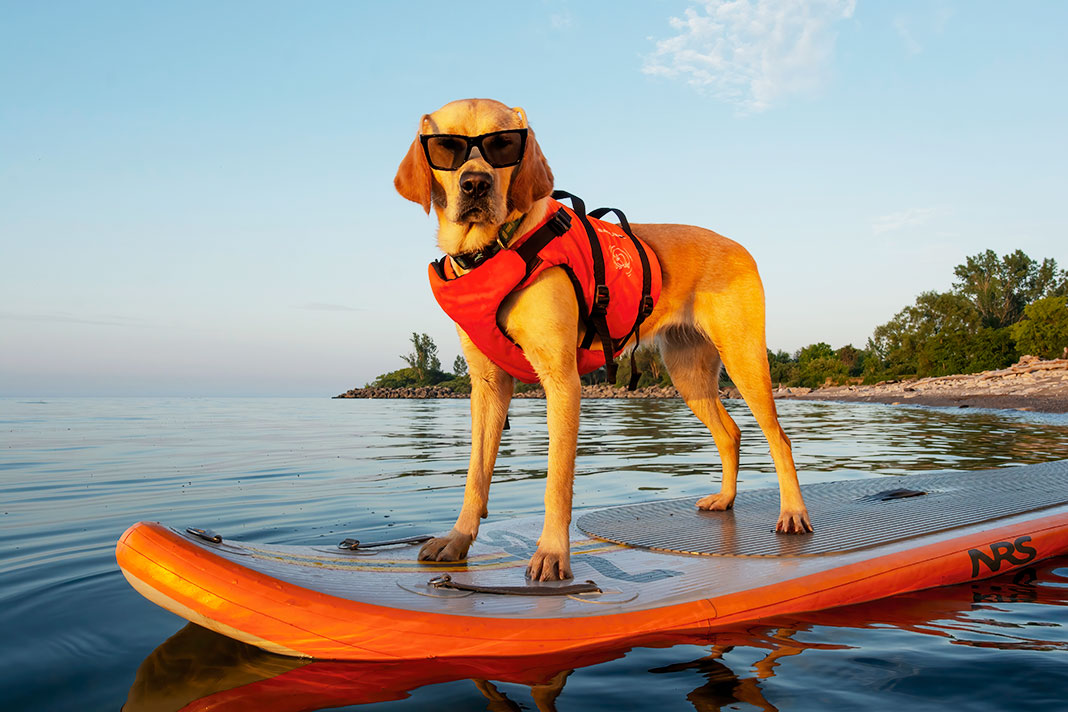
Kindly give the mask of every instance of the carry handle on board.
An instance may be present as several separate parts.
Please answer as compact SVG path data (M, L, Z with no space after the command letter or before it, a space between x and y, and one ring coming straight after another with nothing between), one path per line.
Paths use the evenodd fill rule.
M374 542L363 542L354 538L346 538L337 545L338 548L344 550L356 550L404 544L418 544L428 541L433 538L431 535L418 535L418 536Z
M602 593L602 589L597 584L591 580L581 583L561 586L484 586L452 581L450 574L444 574L428 581L428 585L435 588L443 588L480 593L507 595L532 596L553 596L572 595L586 593Z

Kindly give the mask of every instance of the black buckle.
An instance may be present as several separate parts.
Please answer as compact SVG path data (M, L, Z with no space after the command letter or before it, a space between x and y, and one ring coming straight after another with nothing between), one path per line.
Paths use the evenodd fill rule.
M562 235L567 232L570 227L571 219L564 209L559 209L550 220L548 225L553 232L557 235Z
M610 293L607 285L597 285L595 291L593 303L593 308L603 313L607 311L608 306L610 299Z
M651 295L646 295L642 298L641 305L641 315L643 318L649 316L654 309L655 305Z
M474 252L451 256L456 265L465 270L470 270L475 268L480 265L500 251L501 246L498 242L494 242L481 250Z

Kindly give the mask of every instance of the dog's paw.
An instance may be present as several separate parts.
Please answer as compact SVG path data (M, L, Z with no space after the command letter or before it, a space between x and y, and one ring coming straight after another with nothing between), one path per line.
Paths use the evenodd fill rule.
M777 533L790 534L805 534L813 531L807 511L803 508L799 510L785 510L781 511L775 530Z
M696 505L698 509L709 511L723 511L731 509L736 496L732 494L717 493L705 497L699 500Z
M564 580L573 578L570 566L569 552L562 553L543 549L540 546L531 559L527 569L527 578L536 581L549 581Z
M465 559L474 538L454 531L444 537L434 538L426 542L422 547L418 557L419 561L459 561Z

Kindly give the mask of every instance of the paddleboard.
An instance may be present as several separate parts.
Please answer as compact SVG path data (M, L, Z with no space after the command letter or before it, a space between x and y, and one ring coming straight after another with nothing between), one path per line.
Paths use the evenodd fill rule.
M473 680L472 687L495 693L496 709L502 709L500 690L485 685L486 680L535 687L539 695L561 691L570 671L619 659L635 648L631 643L546 656L470 658L440 658L429 664L422 660L390 662L316 661L272 655L190 623L154 650L140 665L123 708L124 712L218 712L254 710L261 712L300 712L404 699L416 688L461 680ZM749 675L754 669L774 677L777 657L824 649L827 630L811 635L797 635L818 627L860 629L888 627L960 642L988 639L988 620L975 608L1008 603L1035 603L1045 606L1068 605L1068 559L1056 558L1006 574L964 585L941 587L867 603L786 617L762 619L759 623L702 634L681 635L663 644L683 646L676 663L685 665L693 658L692 646L705 647L710 654L726 652L734 647L754 647L767 653L763 661L742 665ZM1046 641L1040 627L997 642L999 650L1033 650L1056 645ZM716 664L716 680L729 688L748 689L729 666ZM701 676L695 694L700 698L706 680ZM755 707L757 698L745 698ZM657 659L673 659L670 653ZM759 687L749 689L759 695Z
M132 586L151 601L188 620L229 637L281 655L328 660L392 661L471 657L487 658L561 654L616 645L656 645L747 621L865 602L903 593L986 578L1068 552L1068 460L973 472L949 472L812 484L802 487L815 531L812 535L778 535L771 530L778 513L777 489L742 492L733 511L696 511L693 497L635 504L576 514L572 528L571 557L574 581L529 583L523 575L541 527L541 516L487 523L463 563L417 562L418 542L345 542L346 546L278 546L236 541L211 531L146 522L133 525L117 542L117 563Z

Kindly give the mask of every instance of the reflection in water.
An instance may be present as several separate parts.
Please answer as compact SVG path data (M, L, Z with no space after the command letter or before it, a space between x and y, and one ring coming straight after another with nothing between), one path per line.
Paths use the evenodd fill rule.
M141 665L123 709L127 712L160 712L255 709L273 712L299 712L404 699L422 687L469 679L492 712L527 709L526 701L502 689L502 684L524 685L536 710L556 710L558 699L567 700L566 682L585 688L584 669L641 652L637 650L598 648L561 656L520 659L465 659L388 663L338 663L305 661L273 655L190 624L155 650ZM1006 576L963 585L933 589L865 604L755 622L741 629L715 631L702 636L680 637L664 654L689 655L696 645L704 648L704 654L646 670L649 675L682 677L685 701L699 712L717 712L744 703L761 710L779 710L765 690L786 660L814 651L852 653L850 644L821 642L831 628L868 629L891 627L914 634L932 636L948 644L1005 650L1068 650L1068 641L1058 629L1005 620L1023 605L1068 606L1068 558L1057 558ZM884 664L880 672L899 675L884 684L899 683L916 672L911 665L892 670ZM437 709L449 709L448 695L435 697ZM640 681L629 680L631 691L644 688ZM990 619L989 611L999 611L1001 618Z

